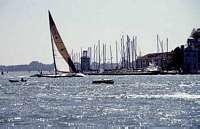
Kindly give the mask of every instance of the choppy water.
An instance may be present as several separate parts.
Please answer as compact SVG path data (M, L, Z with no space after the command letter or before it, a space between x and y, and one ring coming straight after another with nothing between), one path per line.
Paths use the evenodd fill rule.
M45 78L27 78L27 82L11 83L7 80L11 77L23 75L29 76L29 73L9 73L3 76L0 75L0 128L70 128L99 128L126 129L135 127L145 129L166 129L171 128L186 129L191 128L200 129L200 75L175 75L137 76L87 76L83 78L59 78L55 79ZM92 84L92 80L100 79L101 78L107 78L115 80L115 85L96 85Z

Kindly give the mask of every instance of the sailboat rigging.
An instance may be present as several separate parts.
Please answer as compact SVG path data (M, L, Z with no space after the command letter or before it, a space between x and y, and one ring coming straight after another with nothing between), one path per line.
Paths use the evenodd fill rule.
M85 75L83 74L78 72L68 52L60 35L58 31L55 23L51 15L50 11L48 11L49 15L49 22L50 30L51 42L53 58L54 72L54 74L40 74L37 76L42 77L82 77ZM63 60L63 63L67 64L69 69L67 71L67 67L64 67L64 71L59 69L59 67L56 60L56 56L55 52L60 55L62 60Z

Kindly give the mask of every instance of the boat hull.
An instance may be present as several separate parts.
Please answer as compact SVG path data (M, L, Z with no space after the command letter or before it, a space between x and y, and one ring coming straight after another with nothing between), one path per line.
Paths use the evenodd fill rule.
M12 83L17 82L21 82L18 80L11 80L11 79L8 81Z
M19 80L9 79L9 82L13 83L18 82L26 82L27 80L22 79L24 80Z
M84 77L85 75L81 73L64 73L60 74L37 74L30 76L33 77L40 77L53 78L67 77Z
M92 84L114 84L114 81L113 80L105 79L101 79L103 80L98 80L92 81Z

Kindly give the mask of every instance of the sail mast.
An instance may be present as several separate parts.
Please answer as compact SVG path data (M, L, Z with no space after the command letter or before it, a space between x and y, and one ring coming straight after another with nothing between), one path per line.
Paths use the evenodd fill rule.
M116 40L116 62L117 66L116 69L118 69L118 49L117 44L118 44Z
M55 73L56 75L57 73L57 68L55 58L54 48L53 41L53 37L51 32L51 28L50 30L51 42L52 46L53 60L54 67ZM49 13L49 19L50 17L50 11ZM51 24L50 22L48 23ZM50 19L48 20L50 21Z
M52 33L51 36L51 41L52 47L53 59L54 66L55 72L56 75L57 73L57 68L55 58L54 48L53 44Z

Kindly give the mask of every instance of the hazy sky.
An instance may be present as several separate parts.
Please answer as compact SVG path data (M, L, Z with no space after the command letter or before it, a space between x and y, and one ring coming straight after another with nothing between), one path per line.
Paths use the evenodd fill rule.
M50 10L64 42L69 52L73 49L77 51L81 48L85 48L94 44L100 39L103 43L112 44L114 45L116 40L120 41L121 34L138 35L138 49L141 50L143 55L150 52L156 52L156 34L158 33L164 41L168 36L169 40L169 49L172 50L177 46L185 43L193 28L197 28L200 27L200 0L0 0L0 45L1 43L0 52L0 64L4 65L15 64L27 64L34 59L46 63L52 63L52 56L50 40L48 17L48 9Z

